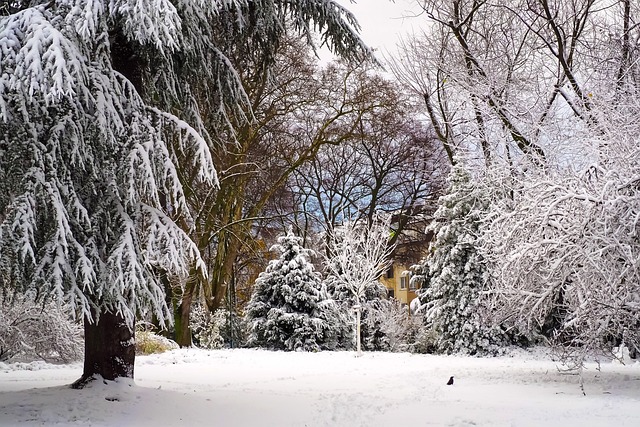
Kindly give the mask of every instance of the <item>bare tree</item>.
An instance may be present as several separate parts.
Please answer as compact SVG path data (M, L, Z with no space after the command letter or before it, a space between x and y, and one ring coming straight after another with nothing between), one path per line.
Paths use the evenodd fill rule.
M574 148L578 141L576 133L584 133L583 146L588 146L590 135L603 132L603 112L608 110L622 92L638 91L638 27L634 24L638 6L626 1L582 0L570 2L546 0L524 0L513 2L491 2L475 0L429 0L420 2L424 24L422 32L404 41L398 58L392 58L389 63L396 76L422 99L437 135L452 160L455 152L479 153L486 164L499 159L507 163L515 163L522 155L535 165L553 165L566 154L568 136L574 136Z
M447 171L445 156L430 127L417 119L418 112L399 87L371 70L353 68L336 63L327 69L329 86L338 86L336 81L344 81L344 103L357 112L344 135L339 145L324 145L314 159L293 174L292 191L298 194L298 202L303 216L299 219L300 229L329 230L346 218L363 219L371 225L377 212L402 213L401 220L395 227L398 236L414 211L440 194Z
M394 245L389 244L390 230L390 216L377 216L372 224L368 225L363 222L347 221L342 225L331 229L325 265L328 276L327 280L333 282L334 286L344 289L353 297L353 304L351 308L355 311L356 319L356 346L358 355L361 355L361 320L362 304L373 287L380 286L379 279L388 266Z

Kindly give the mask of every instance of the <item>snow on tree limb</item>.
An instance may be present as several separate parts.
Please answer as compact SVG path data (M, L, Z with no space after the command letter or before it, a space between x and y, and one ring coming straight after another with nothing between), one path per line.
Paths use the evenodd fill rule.
M184 131L192 142L192 147L185 146L183 140L179 139L181 145L180 147L182 151L190 153L190 157L194 159L193 163L198 165L198 176L203 182L207 182L217 187L219 183L212 157L207 141L192 127L188 123L174 115L153 107L147 107L155 114L164 118L176 128L180 132Z
M207 270L197 247L184 230L177 226L171 218L159 210L148 205L141 207L142 221L149 224L145 236L145 256L150 264L172 272L178 276L186 277L193 263L203 277L207 277ZM180 242L178 248L179 256L167 246L172 242Z
M152 44L161 52L167 51L171 52L179 47L180 41L179 37L182 25L178 12L170 0L110 0L108 4L110 16L123 20L122 29L127 37L138 42L143 45Z
M42 99L47 106L64 97L73 97L76 93L76 85L82 77L82 66L79 60L82 56L77 46L70 40L51 22L54 18L44 6L38 6L0 19L0 62L2 69L0 76L0 115L5 123L11 118L8 114L5 97L9 92L17 92L31 101L35 98Z
M388 244L390 236L390 217L380 215L370 227L350 221L330 231L329 252L325 265L328 274L336 280L346 286L358 301L362 298L370 285L378 281L390 263L390 256L395 246Z

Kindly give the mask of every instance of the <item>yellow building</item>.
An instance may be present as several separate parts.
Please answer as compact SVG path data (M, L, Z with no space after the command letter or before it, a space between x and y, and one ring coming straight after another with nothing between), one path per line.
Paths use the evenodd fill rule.
M420 290L420 285L415 283L411 283L411 266L419 263L427 253L429 244L433 236L432 232L426 230L428 224L431 220L431 217L425 213L426 208L422 206L422 210L408 219L404 225L402 233L398 237L396 247L392 255L392 260L390 266L380 280L388 290L388 296L395 299L404 304L410 304L412 300L417 297L416 291Z
M392 264L380 280L384 284L388 291L388 295L390 298L394 298L404 304L409 304L417 296L416 291L417 289L415 283L411 283L411 277L410 266L404 264L399 262L393 262Z

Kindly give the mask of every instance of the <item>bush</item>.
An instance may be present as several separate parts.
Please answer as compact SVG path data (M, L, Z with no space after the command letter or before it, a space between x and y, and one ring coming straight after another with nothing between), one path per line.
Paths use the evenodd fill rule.
M70 318L68 314L69 310L53 302L43 303L36 303L34 298L30 295L14 295L10 296L0 293L0 361L41 359L48 362L56 362L67 363L81 359L83 355L83 329L81 325Z
M433 352L436 338L434 331L423 325L423 319L421 315L411 315L408 306L394 299L381 300L372 306L364 323L370 331L375 328L375 336L379 336L378 346L370 349L385 351L427 353Z
M428 327L422 324L422 319L416 316L412 317L420 324L415 331L412 342L409 345L408 351L424 354L429 353L434 353L437 349L436 345L437 335L434 329Z
M161 353L179 348L179 345L174 341L147 330L136 331L135 341L136 353L138 355L144 355Z
M218 309L212 314L204 304L197 302L192 308L190 322L190 327L192 331L194 340L194 344L201 348L210 349L218 349L226 346L237 347L242 347L246 342L248 333L246 324L240 316L225 309Z
M196 342L199 347L207 349L218 349L223 347L225 342L222 334L222 330L225 326L227 319L226 311L218 310L212 314L207 308L201 304L195 304L192 309L190 322L190 326Z

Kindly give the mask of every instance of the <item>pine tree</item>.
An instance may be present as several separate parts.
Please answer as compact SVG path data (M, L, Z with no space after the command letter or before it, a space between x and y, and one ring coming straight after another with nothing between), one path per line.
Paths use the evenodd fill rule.
M436 347L440 352L451 353L459 352L471 354L480 354L492 351L500 336L499 332L483 324L480 293L485 287L485 268L483 258L476 249L476 241L478 237L480 217L485 209L485 201L472 182L469 174L459 161L451 170L448 180L449 186L448 193L440 198L439 205L429 229L434 233L435 239L431 246L431 254L420 269L423 272L428 271L428 285L423 290L420 296L427 322L435 331L437 335Z
M332 336L335 332L331 323L330 305L322 297L322 285L320 277L308 259L311 251L301 247L302 239L289 232L278 239L279 244L272 248L281 252L280 257L270 262L264 272L260 274L256 281L251 299L247 307L246 315L251 331L249 345L263 347L276 350L294 350L317 351L325 348L325 344L330 346Z
M136 317L147 314L165 325L173 319L165 301L164 279L208 276L199 249L183 231L198 226L198 218L189 211L188 199L200 188L214 189L217 179L210 151L214 139L209 132L217 123L252 119L246 115L248 100L224 51L243 46L269 57L288 24L311 40L311 29L320 30L322 37L338 54L357 56L365 51L354 30L354 17L333 1L316 0L297 2L231 0L211 3L192 0L30 0L15 0L0 9L0 286L22 294L31 289L41 298L49 297L60 301L85 322L85 364L78 388L96 375L108 379L133 376L134 357L133 333Z

